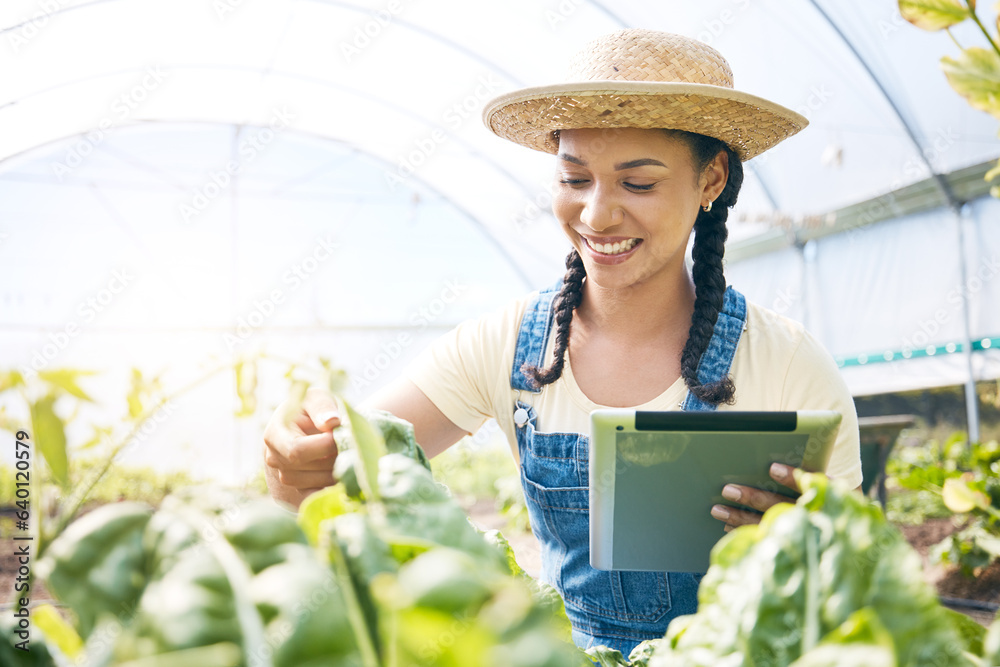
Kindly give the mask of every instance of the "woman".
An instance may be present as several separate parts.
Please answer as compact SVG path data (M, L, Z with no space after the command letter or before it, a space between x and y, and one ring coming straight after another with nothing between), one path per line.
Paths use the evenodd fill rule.
M698 576L683 573L607 572L590 568L586 521L568 520L587 512L587 437L590 411L602 407L633 407L648 410L761 410L836 409L844 418L827 474L857 487L861 481L857 421L852 399L830 356L800 325L751 303L725 283L722 264L728 209L735 204L742 181L742 163L805 127L806 119L773 103L733 90L728 63L712 48L684 37L645 30L625 30L594 41L574 62L571 83L519 91L489 103L483 118L494 133L528 147L558 154L553 210L572 246L564 278L557 287L524 297L498 312L462 325L426 350L401 379L367 403L413 422L418 440L431 457L495 417L519 459L532 525L542 547L543 575L564 597L578 645L604 644L627 653L641 640L662 636L671 618L695 611ZM272 496L297 505L310 491L333 483L331 465L337 450L329 431L339 423L334 402L321 392L311 391L302 412L287 426L276 416L265 433L267 473ZM758 511L713 508L712 513L730 527L759 521L760 513L784 497L730 484L722 494ZM776 464L771 476L794 489L790 469ZM692 229L695 233L692 275L685 266L685 252Z

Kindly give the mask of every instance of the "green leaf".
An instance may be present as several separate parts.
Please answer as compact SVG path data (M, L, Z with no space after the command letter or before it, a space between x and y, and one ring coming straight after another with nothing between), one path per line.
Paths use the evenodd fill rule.
M31 619L34 624L44 635L48 643L54 645L67 657L73 659L80 653L83 647L83 641L74 628L49 604L43 604L31 610Z
M243 417L254 415L257 407L257 366L255 360L248 360L235 363L236 389L241 406L234 416Z
M124 502L104 505L84 515L70 525L50 543L44 557L37 563L37 574L44 580L49 591L74 611L81 636L88 637L104 614L116 615L124 608L134 606L147 584L144 570L145 560L142 537L151 515L150 507L137 503Z
M354 634L354 638L359 650L362 666L367 667L378 667L378 658L373 638L375 634L374 629L369 627L362 603L352 581L350 570L345 556L338 541L331 535L325 533L322 546L327 551L332 569L335 574L339 588L344 598L344 607L349 622Z
M943 500L950 511L957 513L966 513L978 508L984 508L989 507L990 502L986 494L970 487L968 483L959 478L950 478L945 481L942 491Z
M985 665L995 665L1000 664L1000 614L994 620L987 631L983 641L983 656Z
M1000 176L1000 161L998 161L996 165L989 170L984 176L984 180L988 182L993 180L999 176Z
M62 420L54 411L54 404L56 396L49 394L30 405L31 420L36 444L54 477L61 487L65 488L68 482L68 463L66 445L65 425Z
M958 632L964 644L964 650L975 655L982 655L983 651L983 643L986 633L986 628L968 616L953 610L945 608L944 615L948 617Z
M143 379L140 369L133 368L132 372L130 389L127 395L127 403L130 417L134 419L140 416L144 412L142 396L143 392Z
M343 414L347 416L348 426L358 451L357 465L360 469L357 478L362 491L367 499L379 499L378 483L379 459L386 454L386 446L381 432L373 427L367 420L353 409L347 401L341 397L340 401L343 407Z
M51 371L40 371L38 374L39 378L49 383L82 400L93 403L93 399L77 384L77 378L81 376L86 376L95 375L96 371L90 371L66 369L58 369Z
M929 31L935 31L945 29L961 22L970 17L970 11L957 0L899 0L898 4L900 12L903 18L917 27Z
M343 368L334 367L330 360L322 357L319 360L323 368L323 375L324 379L323 383L332 394L337 395L341 395L348 389L348 377L346 372Z
M967 100L972 107L986 112L1000 119L1000 55L995 50L976 47L963 49L963 54L956 59L945 56L941 60L943 70L952 88Z
M10 370L8 371L0 372L0 394L10 389L24 385L24 379L21 373L15 370Z
M320 525L324 520L333 518L356 510L357 505L348 498L342 484L336 484L311 494L300 504L298 522L310 543L314 545L319 544Z
M126 662L118 663L117 667L190 667L195 664L201 667L237 667L243 664L241 649L235 644L227 641L215 644L164 653Z
M76 447L76 451L86 450L94 447L109 439L113 432L113 427L103 426L93 426L93 434L91 438L82 444Z
M158 376L148 380L143 377L141 370L132 367L130 390L127 395L127 401L130 419L137 419L145 414L154 402L151 398L162 389Z
M453 616L435 609L415 607L401 610L398 615L397 649L402 660L400 664L409 665L413 664L463 667L468 666L494 664L491 655L497 642L495 634L481 624Z
M624 657L619 651L603 645L599 645L586 649L585 654L600 667L628 667L629 664Z

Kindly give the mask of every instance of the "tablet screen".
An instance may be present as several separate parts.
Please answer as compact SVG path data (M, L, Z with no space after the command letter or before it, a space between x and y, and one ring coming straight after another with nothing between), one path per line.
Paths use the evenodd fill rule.
M679 412L654 413L616 410L595 412L591 445L591 561L595 568L606 569L705 572L712 546L724 535L724 524L709 515L713 504L735 504L722 498L721 489L727 483L743 484L791 496L792 492L768 477L769 466L775 461L816 470L824 469L841 418L837 412L809 412L804 418L797 413Z

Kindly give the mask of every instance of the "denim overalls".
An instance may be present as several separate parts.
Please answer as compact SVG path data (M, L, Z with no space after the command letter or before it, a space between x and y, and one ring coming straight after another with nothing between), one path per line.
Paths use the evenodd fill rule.
M542 547L542 579L560 591L573 627L573 640L583 648L601 644L618 649L626 658L633 647L643 640L662 637L673 617L697 611L697 589L702 575L683 573L618 571L600 571L590 567L589 536L588 436L576 433L549 433L536 431L536 414L531 404L518 400L512 409L525 408L528 420L516 426L522 481L532 528ZM537 393L520 370L525 363L541 367L553 320L552 303L559 290L559 283L529 302L519 332L511 377L511 389ZM698 376L704 382L721 379L729 371L746 318L746 302L742 295L729 286L708 348L699 363ZM689 392L681 406L683 410L714 410Z

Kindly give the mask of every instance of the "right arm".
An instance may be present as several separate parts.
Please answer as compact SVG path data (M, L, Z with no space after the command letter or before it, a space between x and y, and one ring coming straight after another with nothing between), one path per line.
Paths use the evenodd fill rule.
M265 477L271 497L297 508L306 496L334 483L332 472L337 450L332 431L340 422L338 405L333 395L319 388L310 388L300 410L290 414L284 404L274 412L264 434ZM414 425L415 437L430 458L436 456L468 433L447 418L413 382L407 379L399 379L363 403L365 409L382 409Z

